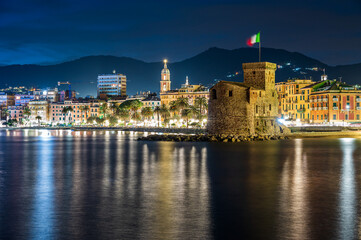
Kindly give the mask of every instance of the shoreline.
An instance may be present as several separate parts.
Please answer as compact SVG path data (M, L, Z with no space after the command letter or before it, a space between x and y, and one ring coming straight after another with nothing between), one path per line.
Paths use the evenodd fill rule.
M112 130L134 132L142 132L155 133L156 135L160 135L156 133L164 134L165 136L172 135L197 136L207 135L206 129L196 129L188 128L190 129L176 128L140 128L118 127L39 127L4 127L0 128L0 130L26 130L24 129L33 130L62 130L85 131L91 131ZM292 139L299 138L309 138L332 137L361 137L361 130L351 130L346 128L342 130L332 131L295 131L289 134L286 134L281 137ZM259 135L265 139L270 138L273 136ZM249 136L245 136L243 137L250 138ZM226 136L229 137L234 137L232 136Z

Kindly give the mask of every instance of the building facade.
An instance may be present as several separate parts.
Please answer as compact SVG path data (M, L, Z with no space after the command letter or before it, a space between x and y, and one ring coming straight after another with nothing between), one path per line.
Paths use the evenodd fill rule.
M244 83L235 82L221 81L210 89L210 98L208 108L208 118L207 131L211 134L230 134L243 135L266 134L278 134L283 130L277 122L278 106L277 93L275 87L275 76L276 64L267 62L259 62L255 63L243 63L244 79Z
M98 117L100 114L100 104L97 102L82 102L71 100L65 100L64 102L54 103L50 103L50 117L52 122L56 124L73 123L79 124L86 123L88 118L92 116L93 117ZM68 113L64 115L63 111L64 107L70 107L74 110Z
M34 101L30 101L28 106L31 112L30 118L29 116L30 121L37 122L38 120L37 118L38 116L42 119L39 121L44 122L49 122L49 102L45 100L32 100Z
M102 98L109 97L118 97L120 96L125 97L126 95L126 76L122 74L116 74L115 72L112 74L106 74L98 75L97 85L98 93L98 97Z
M24 106L9 106L8 109L8 118L11 119L15 119L19 122L21 122L24 117L23 114Z
M312 80L298 79L293 79L286 82L282 82L276 83L276 88L278 96L278 115L280 118L292 120L299 120L303 122L309 122L311 117L310 111L309 96L311 93L312 88L308 88L306 87L314 83Z
M310 97L311 113L311 123L361 123L361 90L357 86L353 86L334 80L327 80L318 83L312 86L313 91Z

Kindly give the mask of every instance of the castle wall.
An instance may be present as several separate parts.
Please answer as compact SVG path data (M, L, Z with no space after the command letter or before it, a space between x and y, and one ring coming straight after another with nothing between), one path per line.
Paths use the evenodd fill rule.
M226 83L227 82L220 82L210 90L210 95L208 113L208 122L207 131L212 134L225 134L246 135L250 135L254 134L254 125L253 108L250 104L249 88L241 87Z
M276 63L261 62L257 63L243 63L244 75L244 83L221 81L211 88L210 93L208 123L207 131L211 134L219 134L252 135L257 134L278 135L283 131L283 127L277 122L278 104L277 93L275 87L275 77ZM230 91L233 91L232 96L228 96ZM215 91L217 96L214 96Z

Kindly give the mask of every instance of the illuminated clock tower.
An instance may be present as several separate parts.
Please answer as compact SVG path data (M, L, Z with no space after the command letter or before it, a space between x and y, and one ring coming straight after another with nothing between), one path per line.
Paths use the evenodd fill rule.
M162 71L161 72L160 90L160 93L164 93L170 91L171 88L170 73L169 69L167 67L167 61L165 58L164 63L164 67Z

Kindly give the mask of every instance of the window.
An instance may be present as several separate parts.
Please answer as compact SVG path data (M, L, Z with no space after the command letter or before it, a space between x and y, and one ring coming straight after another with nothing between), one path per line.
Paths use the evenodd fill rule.
M350 99L350 96L347 96L347 101L351 100Z
M256 113L258 113L258 105L256 105Z
M217 94L216 89L212 89L212 99L217 99Z
M271 111L272 107L270 103L269 106L269 111Z
M336 120L336 114L333 115L333 120Z
M356 116L357 120L360 120L360 115L358 113Z
M233 93L233 91L231 89L229 92L229 97L232 97Z

